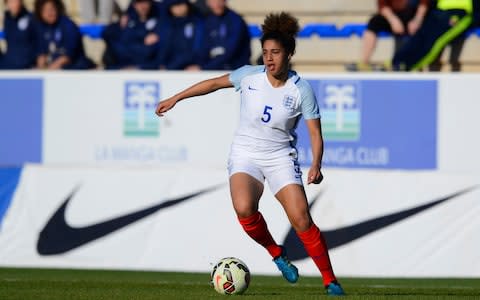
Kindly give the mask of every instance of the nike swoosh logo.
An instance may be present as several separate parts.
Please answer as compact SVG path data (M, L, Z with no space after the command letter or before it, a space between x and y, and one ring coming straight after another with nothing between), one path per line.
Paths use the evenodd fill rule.
M475 186L457 192L442 198L419 206L383 216L374 218L352 225L336 229L323 231L322 233L330 250L347 244L362 237L408 218L421 212L436 206L449 200L456 198L473 190L479 187ZM287 251L289 259L293 261L299 260L309 257L305 250L294 229L290 227L290 229L283 243L283 244ZM320 192L314 199L309 206L311 208L320 197L321 193Z
M56 211L40 233L37 243L37 252L41 255L53 255L65 253L79 247L98 239L106 236L120 229L151 215L161 210L184 202L209 192L217 190L221 185L210 187L210 188L175 199L169 200L153 206L99 223L84 227L72 227L66 222L65 213L67 206L77 192L78 188L74 189L73 191Z
M259 90L250 86L248 86L249 91L250 90L257 91Z

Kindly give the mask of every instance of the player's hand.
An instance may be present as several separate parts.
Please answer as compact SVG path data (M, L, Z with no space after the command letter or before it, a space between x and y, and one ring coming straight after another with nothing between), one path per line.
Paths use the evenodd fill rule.
M308 173L307 184L311 184L311 183L315 184L319 184L323 179L323 175L319 167L315 166L312 166L309 171Z
M160 102L157 106L156 110L156 114L161 117L162 116L168 111L174 107L177 101L173 98L167 98L169 99Z

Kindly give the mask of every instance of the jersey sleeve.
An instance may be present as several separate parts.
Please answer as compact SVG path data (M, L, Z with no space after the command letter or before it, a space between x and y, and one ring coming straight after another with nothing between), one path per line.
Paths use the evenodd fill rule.
M302 115L303 115L304 119L316 119L320 118L319 108L316 97L309 83L303 79L298 82L298 87L300 91L301 99L301 103L300 103Z
M254 74L259 73L264 71L264 66L258 66L246 65L244 66L239 68L231 72L229 76L229 79L236 91L239 91L241 87L241 82L244 77Z

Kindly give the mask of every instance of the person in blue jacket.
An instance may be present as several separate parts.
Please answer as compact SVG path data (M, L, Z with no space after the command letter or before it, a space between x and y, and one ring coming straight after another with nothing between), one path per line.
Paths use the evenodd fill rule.
M247 25L242 17L227 7L226 0L207 0L207 4L212 13L207 16L205 23L204 47L201 52L202 62L199 67L204 70L232 70L249 63L251 54L250 43L250 34Z
M6 0L5 2L7 9L4 16L4 31L7 48L6 53L0 57L0 69L27 69L32 68L35 64L35 32L32 14L26 9L22 0Z
M161 29L160 38L168 42L164 44L163 51L159 52L161 69L176 70L188 70L194 67L200 63L200 58L199 54L202 46L203 40L204 22L194 11L193 7L188 0L167 0L169 12L167 21L162 24Z
M106 28L103 37L107 45L107 52L104 57L104 61L107 69L157 69L156 59L160 48L160 39L158 34L160 25L159 14L152 0L132 0L133 13L127 10L126 16L122 17L121 22L113 24Z
M34 13L37 20L37 49L36 67L42 69L69 69L73 70L92 69L95 65L85 54L82 40L82 36L78 27L65 13L65 8L64 3L60 0L35 0Z

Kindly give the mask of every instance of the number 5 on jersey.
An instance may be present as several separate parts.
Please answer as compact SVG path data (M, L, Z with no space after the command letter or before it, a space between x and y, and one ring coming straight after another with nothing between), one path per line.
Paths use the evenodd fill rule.
M263 114L263 117L261 119L264 123L268 123L271 119L271 111L273 108L269 106L265 106Z

